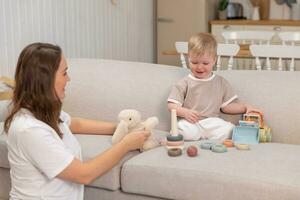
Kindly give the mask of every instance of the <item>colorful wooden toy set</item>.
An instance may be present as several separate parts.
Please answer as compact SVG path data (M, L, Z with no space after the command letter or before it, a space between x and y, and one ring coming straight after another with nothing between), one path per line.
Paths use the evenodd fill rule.
M240 120L238 126L234 127L233 131L232 140L225 140L222 144L216 143L212 141L207 141L199 145L200 149L210 150L217 153L223 153L229 151L226 149L233 147L239 150L250 150L250 144L257 144L260 142L271 142L271 129L264 125L264 119L262 114L258 113L249 113L243 115L243 120ZM182 152L184 148L184 139L182 135L178 133L177 121L177 117L176 110L171 110L171 130L169 134L166 139L166 146L168 155L173 157L182 155ZM198 155L198 147L192 145L187 148L187 156L194 157Z
M177 124L177 116L176 111L175 109L171 111L171 128L170 135L167 136L166 146L168 150L168 155L171 156L177 156L182 155L182 151L184 147L184 139L182 135L180 133L179 135Z
M239 120L239 126L236 126L233 130L232 140L233 140L235 144L257 144L260 142L271 142L271 129L267 126L264 125L264 119L262 114L260 113L251 113L247 114L243 114L243 120Z
M177 124L177 116L176 111L174 108L171 112L171 128L170 135L167 136L166 145L168 155L173 157L182 155L182 152L184 148L184 139L182 135L180 133L179 135ZM192 145L186 149L186 152L189 157L196 157L198 154L198 149L196 146Z

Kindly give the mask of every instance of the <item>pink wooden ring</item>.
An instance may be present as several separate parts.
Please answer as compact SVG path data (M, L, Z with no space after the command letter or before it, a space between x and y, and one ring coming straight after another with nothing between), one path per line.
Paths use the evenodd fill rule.
M180 146L184 144L184 141L167 141L166 144L168 146Z

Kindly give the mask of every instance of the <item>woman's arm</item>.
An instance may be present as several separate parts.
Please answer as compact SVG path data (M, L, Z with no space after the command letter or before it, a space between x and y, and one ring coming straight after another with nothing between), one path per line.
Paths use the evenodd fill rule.
M128 151L142 148L144 142L151 133L147 131L136 132L130 133L123 138L120 142L114 145L109 149L90 160L83 162L75 158L62 172L57 175L58 178L82 184L87 184L91 182L98 177L102 175L116 165Z
M113 134L116 128L116 123L110 122L101 121L91 120L80 118L71 118L71 121L70 128L72 132L72 133L77 134L105 134L109 135Z

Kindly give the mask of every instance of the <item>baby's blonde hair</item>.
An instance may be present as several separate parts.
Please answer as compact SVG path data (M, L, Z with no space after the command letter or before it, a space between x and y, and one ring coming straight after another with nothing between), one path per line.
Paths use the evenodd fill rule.
M206 53L210 54L208 55L216 56L217 54L217 44L216 40L213 35L212 35L208 33L199 33L195 35L194 35L189 39L188 46L188 54L192 53L200 55L204 55Z

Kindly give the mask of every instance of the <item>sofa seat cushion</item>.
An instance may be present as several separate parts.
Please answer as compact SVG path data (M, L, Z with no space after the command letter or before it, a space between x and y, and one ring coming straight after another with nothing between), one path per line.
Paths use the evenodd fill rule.
M10 168L9 166L8 155L8 151L6 142L7 138L7 136L3 131L3 127L4 123L2 122L0 122L0 167L3 168Z
M82 149L83 159L86 160L93 158L108 149L112 145L111 142L111 136L83 135L76 135L77 138L81 145ZM120 187L120 180L121 168L124 162L131 158L140 153L137 151L132 151L127 154L118 164L105 174L102 176L96 179L91 183L88 185L91 186L110 190L118 190ZM153 130L152 132L154 136L157 140L160 140L161 138L165 138L166 134L167 133L157 130Z
M82 152L83 158L84 160L88 160L93 158L108 149L112 145L111 142L111 136L107 136L87 135L82 135L76 134L76 136L82 148ZM138 151L132 151L134 152L129 152L118 164L105 174L102 176L96 179L91 183L88 185L91 186L110 190L118 190L120 187L120 172L122 164L127 160L137 154L138 154Z
M272 143L263 143L256 145L251 145L251 150L247 151L241 151L231 148L225 153L215 153L209 150L200 150L200 155L196 157L188 157L184 149L182 156L176 157L169 157L165 148L162 147L145 152L130 159L123 165L121 179L121 186L123 191L127 192L173 199L228 199L237 200L260 199L265 200L270 199L275 200L279 199L300 200L300 157L298 152L300 152L300 145L295 145ZM186 142L185 146L192 144Z
M6 121L5 120L9 113L10 107L10 105L11 101L9 100L0 100L0 122Z

